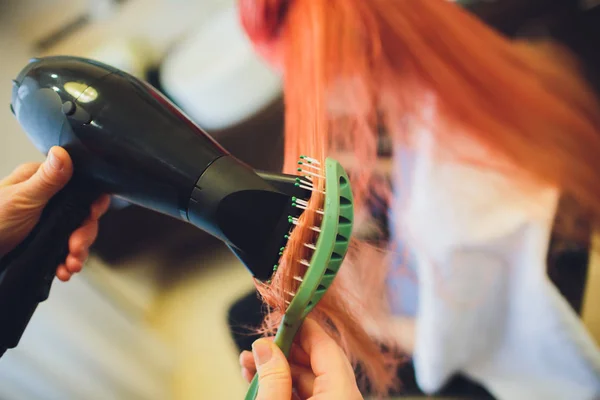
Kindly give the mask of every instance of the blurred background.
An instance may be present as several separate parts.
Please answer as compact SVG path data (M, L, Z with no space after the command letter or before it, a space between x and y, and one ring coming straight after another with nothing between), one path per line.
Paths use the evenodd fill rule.
M228 325L228 311L241 298L252 295L252 282L244 267L224 246L188 224L116 201L101 222L100 234L85 269L67 284L55 282L50 298L39 307L18 348L7 352L0 362L0 400L56 399L131 400L242 399L248 386L241 378L237 349ZM283 162L283 109L280 78L254 54L238 23L234 0L0 0L0 178L22 163L43 160L43 156L31 144L9 110L11 81L33 56L72 55L96 59L126 71L153 84L234 155L257 169L279 171ZM600 260L596 254L588 275L600 283ZM598 338L600 321L589 319L587 324ZM252 309L236 308L237 315L251 314ZM416 296L409 288L401 287L400 293ZM569 276L573 274L571 262L563 263L569 267ZM414 379L410 370L406 380ZM379 152L386 155L386 145ZM599 302L590 298L588 304Z
M83 272L66 284L55 282L50 299L40 306L18 348L7 352L0 364L0 398L4 400L45 399L243 399L247 386L240 376L237 350L227 327L227 311L236 299L250 292L253 284L243 266L219 243L186 224L138 208L116 203L103 221L94 251ZM254 55L240 28L232 0L0 0L0 95L0 177L8 174L20 163L43 160L9 111L11 82L31 57L60 54L89 57L120 68L155 85L236 156L258 169L277 170L281 167L283 118L279 78Z

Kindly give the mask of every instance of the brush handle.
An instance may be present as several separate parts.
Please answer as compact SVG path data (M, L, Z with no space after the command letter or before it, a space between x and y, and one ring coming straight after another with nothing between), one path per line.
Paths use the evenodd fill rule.
M68 245L71 234L79 227L89 215L91 206L100 194L73 180L47 204L37 225L25 240L0 260L0 355L7 349L16 347L39 303L47 299L58 267L65 259L68 254Z
M246 395L245 400L255 400L258 394L259 385L258 374L259 373L257 373L252 380Z
M304 320L303 318L289 322L292 320L285 315L284 316L274 340L274 342L282 351L286 357L288 357L295 337ZM258 373L254 376L246 395L245 400L255 400L257 396L259 387Z

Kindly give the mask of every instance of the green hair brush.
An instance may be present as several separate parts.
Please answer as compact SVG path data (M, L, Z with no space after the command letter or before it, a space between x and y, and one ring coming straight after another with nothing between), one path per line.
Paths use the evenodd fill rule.
M311 191L317 190L313 184L313 177L325 178L322 210L316 211L322 215L320 227L306 227L318 233L316 243L306 243L306 247L312 250L310 261L304 260L298 261L306 267L305 276L294 278L301 283L296 293L288 293L292 297L284 315L274 341L288 358L295 336L308 314L312 311L330 287L347 253L353 226L354 213L353 198L348 176L340 164L335 160L327 158L322 168L320 161L304 156L300 156L298 172L306 174L296 179L296 185ZM254 400L258 392L258 374L251 383L245 399ZM307 209L308 203L307 199L292 198L293 206L303 209ZM289 216L291 226L299 224L299 219ZM274 271L278 270L276 264Z

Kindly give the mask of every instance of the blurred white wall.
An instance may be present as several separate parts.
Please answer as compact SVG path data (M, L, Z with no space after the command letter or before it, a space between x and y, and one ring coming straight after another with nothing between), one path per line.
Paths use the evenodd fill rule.
M17 22L20 14L16 1L3 2L0 11L0 154L0 176L4 176L19 164L28 161L39 161L43 158L29 142L11 113L9 108L12 88L11 80L15 78L20 68L24 66L31 55L31 49L17 33ZM23 5L27 5L31 1L24 1Z

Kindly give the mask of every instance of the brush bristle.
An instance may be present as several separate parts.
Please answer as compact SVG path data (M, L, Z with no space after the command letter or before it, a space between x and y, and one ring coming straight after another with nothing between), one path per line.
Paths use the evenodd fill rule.
M280 258L278 264L274 266L274 274L269 283L270 287L283 295L285 304L282 311L288 306L296 293L310 264L311 259L316 247L322 221L324 196L325 178L321 169L321 162L311 157L301 156L298 162L298 176L295 184L311 192L311 197L305 199L297 197L291 197L292 206L300 212L298 216L288 216L290 227L289 233L285 235L286 244L279 251ZM288 285L281 285L286 281Z

